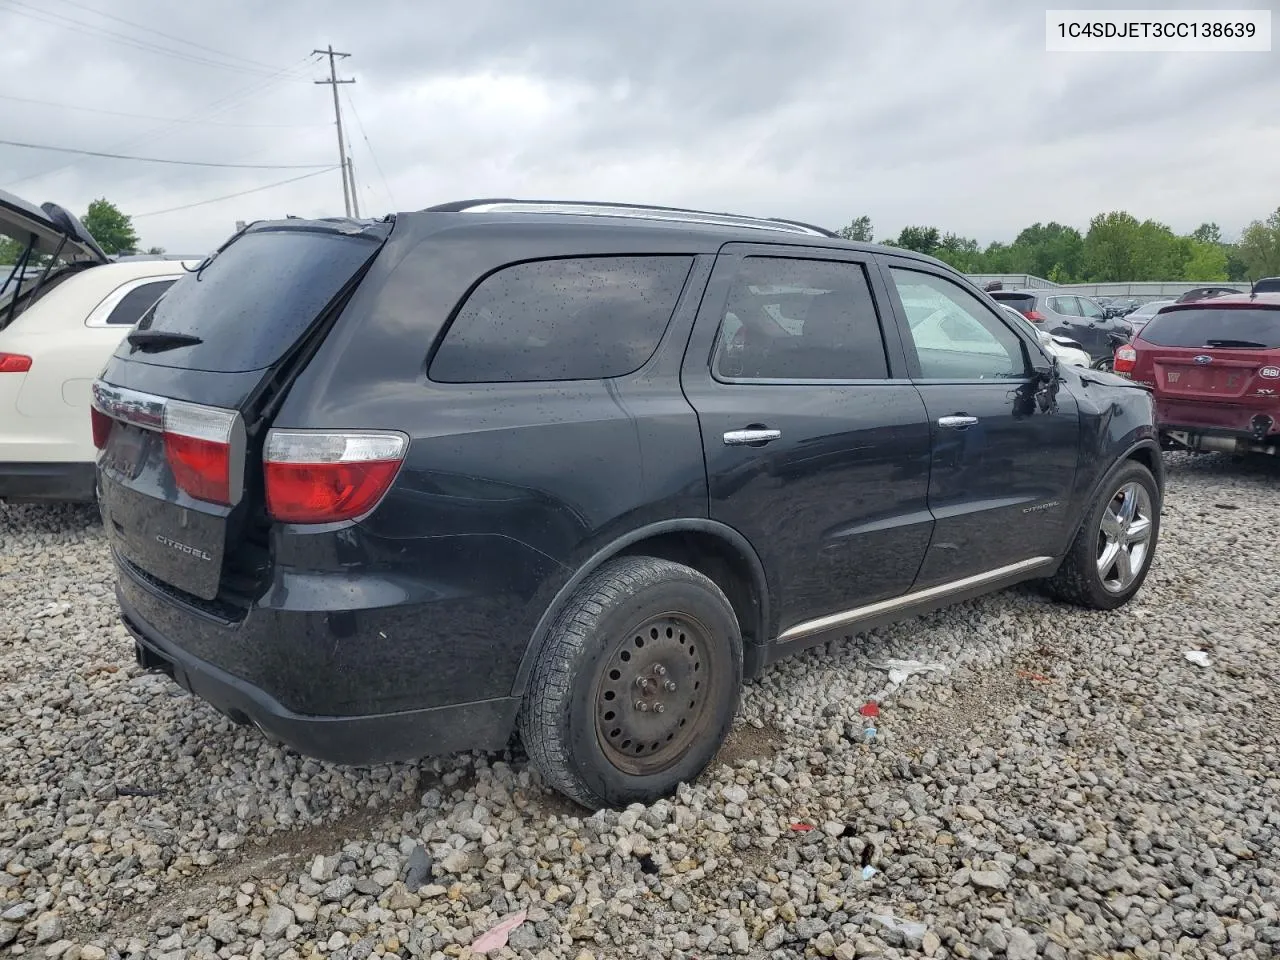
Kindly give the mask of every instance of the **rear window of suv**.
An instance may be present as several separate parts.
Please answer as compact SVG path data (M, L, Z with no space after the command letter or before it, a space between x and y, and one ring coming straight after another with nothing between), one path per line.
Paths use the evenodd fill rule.
M250 232L239 238L200 269L179 280L141 321L138 328L200 337L200 343L150 352L143 357L146 363L225 373L258 370L274 364L297 341L345 285L379 249L379 242L368 238L304 229L281 229ZM127 342L120 349L125 356L131 349Z
M1140 335L1142 340L1160 346L1197 348L1211 346L1280 349L1280 309L1258 308L1220 308L1216 309L1177 309L1157 314L1144 326Z
M640 368L653 354L667 326L694 260L689 256L609 256L532 261L508 266L486 277L462 304L428 370L432 381L450 383L515 382L596 379L624 376Z

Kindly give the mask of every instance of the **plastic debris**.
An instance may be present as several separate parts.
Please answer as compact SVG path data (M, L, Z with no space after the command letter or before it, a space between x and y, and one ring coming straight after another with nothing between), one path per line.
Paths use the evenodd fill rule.
M864 729L864 742L869 743L875 740L877 733L876 727L872 726L869 726Z
M422 845L418 844L411 853L407 863L404 883L407 891L415 894L431 877L433 863L431 858Z
M1035 672L1023 669L1019 669L1015 672L1019 678L1029 680L1035 682L1051 682L1051 678Z
M869 880L878 872L875 867L868 865L862 868L861 876L864 881Z
M859 712L863 717L874 718L880 716L880 707L875 701L869 701L859 708Z
M924 923L913 921L904 921L890 914L872 915L874 919L888 929L898 931L909 940L919 941L927 932L928 928Z
M812 830L813 826L807 823L799 822L791 824L790 830L797 832L808 832Z
M520 926L525 922L527 915L526 910L522 910L509 916L481 935L472 943L471 948L474 953L485 954L506 946L510 933Z
M873 668L888 671L890 684L895 686L900 685L913 675L933 672L940 673L946 673L946 666L936 663L926 663L914 660L888 659L870 664Z
M1184 654L1186 660L1198 666L1207 668L1211 666L1211 661L1208 653L1202 650L1186 651Z

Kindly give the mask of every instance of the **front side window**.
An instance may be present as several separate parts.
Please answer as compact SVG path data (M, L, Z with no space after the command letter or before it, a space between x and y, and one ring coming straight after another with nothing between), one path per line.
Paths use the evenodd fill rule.
M864 267L855 263L770 257L747 257L730 290L712 362L714 375L723 380L856 380L888 378L888 367L877 313Z
M922 379L988 379L1024 376L1026 366L1021 340L999 317L963 288L935 275L894 267L891 273L908 321L910 337L918 359Z
M609 256L533 261L508 266L486 277L463 303L431 363L429 376L435 381L450 383L517 382L614 378L635 372L652 356L668 324L692 266L691 256Z
M1057 313L1070 316L1083 316L1077 298L1073 297L1057 297L1049 299L1050 305L1052 310Z
M1104 313L1100 308L1090 300L1082 297L1077 299L1079 303L1082 315L1087 318L1095 320L1104 318Z

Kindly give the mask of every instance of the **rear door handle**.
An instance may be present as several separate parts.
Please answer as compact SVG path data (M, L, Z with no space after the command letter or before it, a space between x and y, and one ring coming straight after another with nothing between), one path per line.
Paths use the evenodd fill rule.
M726 445L747 445L768 443L781 437L781 431L777 429L763 428L756 428L755 427L724 432L722 442Z
M980 420L976 417L965 415L953 415L939 418L937 421L938 426L951 429L963 429L977 424Z

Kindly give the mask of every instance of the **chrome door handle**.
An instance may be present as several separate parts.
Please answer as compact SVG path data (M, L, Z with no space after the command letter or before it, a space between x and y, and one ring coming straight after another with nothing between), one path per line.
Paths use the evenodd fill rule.
M942 417L937 420L937 425L944 428L957 429L963 429L977 424L979 421L977 417L962 415L955 415Z
M758 443L766 443L780 438L782 434L779 429L757 428L751 428L724 432L722 442L726 445L746 445Z

